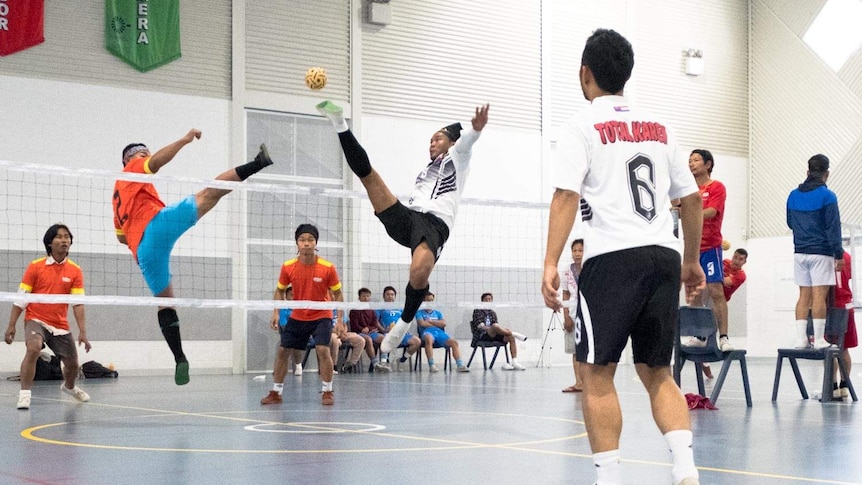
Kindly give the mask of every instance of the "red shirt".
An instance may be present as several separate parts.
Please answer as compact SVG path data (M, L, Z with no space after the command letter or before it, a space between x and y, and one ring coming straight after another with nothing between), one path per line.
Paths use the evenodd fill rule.
M129 248L137 260L137 250L145 229L153 217L165 206L155 188L152 184L137 182L118 180L115 184L113 195L114 224L117 235L125 235ZM152 174L149 168L150 157L145 158L135 158L129 161L122 172Z
M58 264L51 258L44 257L31 262L25 272L19 287L23 291L30 293L45 294L84 294L84 288L83 275L80 267L68 258ZM26 308L25 320L36 320L61 330L70 330L67 319L68 309L68 304L60 303L29 303Z
M730 300L731 296L746 280L746 274L742 268L736 270L733 268L729 259L723 259L723 273L725 278L731 278L731 285L723 287L726 302Z
M377 317L374 310L351 310L349 313L349 318L351 331L358 333L362 333L362 329L367 327L371 329L371 332L379 331L377 324Z
M836 272L835 303L835 307L847 308L845 307L853 301L852 288L851 290L850 280L852 276L851 263L851 258L849 252L845 250L843 259L844 263L844 267L840 273Z
M717 212L716 216L711 219L704 218L703 223L702 238L700 248L701 252L721 246L722 241L721 228L723 219L726 196L726 190L724 185L720 181L712 180L712 181L698 188L701 196L704 210L711 208L715 209Z
M330 262L321 258L317 257L316 262L310 265L301 263L297 257L287 261L282 266L277 287L283 291L289 286L293 286L294 300L321 301L331 301L329 292L338 290L342 288L335 266ZM333 310L294 309L290 318L301 321L311 321L333 318Z

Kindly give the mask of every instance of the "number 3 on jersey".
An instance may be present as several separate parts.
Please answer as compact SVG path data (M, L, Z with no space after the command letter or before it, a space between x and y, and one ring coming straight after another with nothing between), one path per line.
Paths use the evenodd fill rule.
M633 209L639 216L649 223L655 220L657 213L655 205L656 201L654 167L650 158L646 155L640 153L628 161L626 165L628 174L630 193Z

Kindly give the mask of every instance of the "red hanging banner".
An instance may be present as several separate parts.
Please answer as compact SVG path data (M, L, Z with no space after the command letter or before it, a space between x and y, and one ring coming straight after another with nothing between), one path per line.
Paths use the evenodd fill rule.
M0 0L0 56L8 55L34 46L44 42L44 0Z

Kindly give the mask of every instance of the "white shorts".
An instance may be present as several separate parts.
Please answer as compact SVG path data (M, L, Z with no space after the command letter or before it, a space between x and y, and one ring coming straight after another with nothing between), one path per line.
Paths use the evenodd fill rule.
M796 284L801 287L828 286L834 286L836 283L835 270L835 259L831 256L808 254L800 254L798 253L794 255L794 280Z

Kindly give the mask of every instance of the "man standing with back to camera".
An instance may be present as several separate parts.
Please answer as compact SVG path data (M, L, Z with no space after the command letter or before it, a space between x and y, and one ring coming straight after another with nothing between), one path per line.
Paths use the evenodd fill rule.
M676 485L697 485L699 474L694 464L689 417L685 399L671 376L670 365L677 323L680 280L685 284L686 299L691 302L705 286L705 276L699 264L699 247L702 225L701 201L693 176L678 155L673 135L654 116L631 106L622 94L635 62L631 44L614 30L599 29L590 36L583 51L580 78L582 92L591 105L562 126L552 167L552 179L556 185L551 204L542 290L546 305L557 312L563 307L557 293L560 283L557 266L580 204L587 242L582 271L579 278L579 301L575 322L579 327L576 352L583 380L583 411L599 485L621 484L619 442L622 426L622 415L613 377L621 354L631 336L636 372L649 394L655 421L673 454L672 482ZM681 263L669 208L671 198L681 198L681 217L685 238ZM619 291L622 281L627 291Z
M793 231L794 251L794 279L799 288L799 295L795 310L796 324L796 348L806 348L809 344L807 333L807 316L810 308L814 329L814 348L824 348L831 345L824 339L827 309L827 295L836 282L834 273L843 270L843 249L841 239L841 222L836 195L825 185L829 175L829 160L825 155L817 154L809 159L806 180L791 192L787 200L786 211L787 225Z

